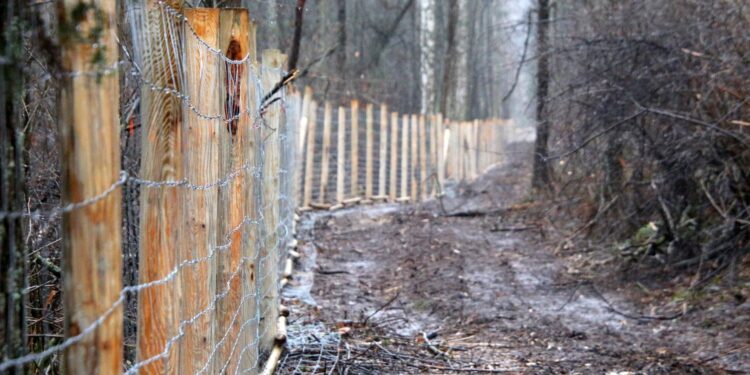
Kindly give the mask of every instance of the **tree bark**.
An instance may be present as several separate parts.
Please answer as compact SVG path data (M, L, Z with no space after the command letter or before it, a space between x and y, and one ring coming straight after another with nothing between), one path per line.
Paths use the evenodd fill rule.
M537 133L535 147L532 183L533 188L538 189L545 189L549 187L550 179L549 165L547 165L549 132L550 124L546 115L546 108L545 106L548 94L549 76L549 60L547 55L548 45L549 5L549 0L538 0L537 46L538 55L537 78L537 106L536 110L537 124Z

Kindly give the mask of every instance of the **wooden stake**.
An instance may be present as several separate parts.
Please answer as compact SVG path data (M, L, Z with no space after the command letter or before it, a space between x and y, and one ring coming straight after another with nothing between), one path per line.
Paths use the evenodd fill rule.
M316 130L316 119L317 103L314 101L310 101L306 115L308 132L307 130L307 143L305 159L305 173L303 207L308 207L312 202L312 189L314 169L315 146Z
M318 201L321 205L326 203L326 194L329 181L329 163L330 155L331 133L332 111L332 107L331 103L326 101L324 104L324 114L322 155L321 158L321 175L319 193Z
M391 147L390 170L389 199L391 202L395 202L398 196L397 189L398 154L398 130L399 128L398 113L394 111L391 115Z
M246 227L241 227L246 215L246 201L247 195L246 179L238 177L219 187L219 200L217 222L217 239L221 239L227 234L231 234L229 248L217 254L216 284L218 293L224 293L228 284L229 288L225 296L217 296L216 327L213 340L217 345L221 344L215 357L213 372L221 372L222 367L231 368L238 368L239 352L232 347L237 343L244 347L251 342L242 340L239 335L244 320L232 318L243 308L243 296L256 290L245 290L243 280L250 277L242 271L247 270L243 237ZM249 116L240 116L234 121L226 122L218 129L219 165L219 176L227 176L245 166L247 156L244 143L247 139L246 132L253 131ZM219 17L219 30L218 45L230 60L242 60L249 52L249 15L247 9L221 9ZM219 84L224 118L232 118L248 110L248 73L243 65L223 64Z
M302 206L305 206L304 201L304 196L302 175L307 163L304 162L305 152L305 146L307 142L307 133L310 126L308 117L310 104L312 100L312 89L308 86L306 86L303 93L299 116L297 145L295 145L296 154L295 155L295 164L293 185L296 189L295 193L295 197Z
M217 188L212 187L207 189L185 190L183 231L182 242L178 249L180 261L207 258L217 243ZM191 111L186 111L183 134L184 176L190 183L198 185L210 184L218 180L218 150L216 143L219 129L225 125L221 120L206 120ZM213 57L196 38L188 38L185 42L186 64L186 93L191 97L198 97L203 93L211 93L195 103L201 113L223 113L219 88L220 81L218 65ZM182 294L181 320L187 320L196 316L212 302L216 286L216 257L210 257L179 274ZM206 313L197 318L193 323L185 328L185 334L180 343L180 373L195 373L205 366L210 354L205 348L214 346L213 333L216 321L214 313ZM202 40L213 46L218 45L219 9L185 9L186 25L192 25Z
M411 153L410 162L411 196L411 201L415 203L419 201L419 196L418 185L419 177L418 172L419 164L418 141L419 143L418 134L418 116L412 113L410 126L411 132Z
M431 115L429 118L429 130L430 138L428 150L429 160L429 174L433 177L427 177L430 179L429 188L429 195L434 197L438 194L436 185L432 180L438 178L437 172L438 170L438 151L440 148L438 145L438 130L437 115Z
M437 167L438 179L441 190L444 185L445 181L446 166L445 159L448 149L448 145L450 141L450 136L443 123L442 114L437 114L437 150L438 156ZM442 194L442 191L438 191L438 194Z
M140 214L139 233L146 233L139 240L139 256L138 283L142 284L165 278L178 264L178 248L182 231L180 225L182 218L182 190L168 187L142 187L140 193ZM141 120L142 124L140 177L152 181L177 181L184 179L181 156L182 119L180 98L160 91L153 91L145 84L141 90ZM142 290L138 295L137 346L136 361L140 362L162 353L166 347L168 340L178 334L179 318L179 282L171 282ZM180 81L172 72L177 71L175 51L170 47L172 42L164 31L167 27L156 0L148 0L146 16L150 24L156 31L146 37L152 46L143 55L142 70L156 86L172 87L181 92ZM140 369L141 374L173 374L177 372L179 360L177 346L173 346L164 360L151 362ZM167 4L178 10L182 9L182 1L174 1Z
M420 200L425 200L427 197L427 135L425 125L425 118L422 114L418 119L419 143L419 161L420 163L419 168L420 172L419 177L420 177L419 182L421 195Z
M351 119L351 157L350 180L351 178L350 187L350 193L353 198L359 195L359 129L358 125L359 105L357 100L351 100L351 109L350 113Z
M339 106L338 111L338 130L337 137L338 141L337 146L337 169L336 202L340 204L345 199L345 177L346 143L346 120L345 109L343 106Z
M386 174L388 142L388 123L387 106L383 103L380 107L380 124L379 155L378 192L378 196L382 197L386 196Z
M374 140L373 127L373 104L367 104L365 112L366 118L366 152L365 159L366 157L365 186L365 195L366 199L371 199L373 195L373 144Z
M408 185L409 171L408 167L409 158L408 154L409 146L409 133L410 135L409 116L405 114L402 117L401 158L401 190L400 197L409 197L408 189Z
M264 218L263 222L264 244L259 251L261 260L258 268L261 285L261 311L260 316L265 318L260 321L260 351L270 350L273 345L277 327L272 317L278 316L279 297L278 282L278 274L279 254L285 244L279 241L280 206L279 202L280 182L280 160L281 156L280 143L280 105L276 104L271 106L265 115L265 119L268 126L260 128L263 132L264 161L263 170L263 206ZM278 50L270 49L262 51L262 63L264 67L269 69L263 69L262 84L266 92L272 89L282 77L278 71L284 64L287 57Z
M259 315L260 301L259 295L252 295L242 306L241 319L244 330L241 334L241 338L238 344L244 345L240 357L240 368L251 368L258 361L259 355L257 342L259 329L259 322L255 317ZM242 254L244 259L248 260L244 266L244 272L241 276L243 285L243 294L258 290L259 286L257 282L259 265L261 229L259 225L245 225L242 232ZM244 212L252 221L256 222L260 220L261 199L263 192L262 176L249 170L244 174ZM242 153L245 163L254 168L259 167L262 159L262 133L253 127L246 129L242 132ZM249 22L247 35L249 59L256 71L260 71L257 61L256 37L257 33L257 27L255 23ZM256 103L260 94L254 84L249 84L246 90L248 99L246 103Z
M65 350L63 360L64 372L68 374L100 373L117 374L122 372L123 318L121 304L107 316L103 315L120 297L122 268L121 261L121 188L115 184L120 179L119 82L117 70L100 75L86 74L67 76L63 81L59 101L60 115L58 119L62 146L63 204L83 202L114 188L105 198L65 213L63 217L63 293L66 312L64 321L66 337L76 336L104 316L104 321L93 331ZM62 68L67 72L93 72L113 66L118 60L118 47L115 41L116 19L116 2L112 0L93 0L83 18L75 14L79 8L78 1L65 1L60 4L60 23L71 27L69 33L86 33L85 36L62 38ZM102 27L96 41L87 41L89 31L96 27Z

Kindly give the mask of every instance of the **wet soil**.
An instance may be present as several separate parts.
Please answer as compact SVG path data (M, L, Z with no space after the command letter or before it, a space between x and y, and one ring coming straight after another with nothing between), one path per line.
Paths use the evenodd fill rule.
M589 267L592 257L569 251L562 254L540 218L537 204L527 201L529 167L521 162L510 162L492 168L472 183L448 187L444 197L417 205L394 205L360 206L332 212L305 213L299 225L302 257L297 260L295 277L284 295L292 308L290 343L279 373L449 373L592 374L717 374L750 372L750 306L746 301L747 286L738 292L743 298L712 303L710 307L673 298L675 294L648 288L655 285L611 267ZM528 149L528 145L518 145L519 153ZM292 335L308 336L303 340Z

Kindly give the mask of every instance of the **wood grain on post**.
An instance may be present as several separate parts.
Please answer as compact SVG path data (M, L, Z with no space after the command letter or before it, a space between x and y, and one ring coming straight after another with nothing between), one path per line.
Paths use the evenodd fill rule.
M394 111L391 115L391 144L390 167L389 192L389 199L391 202L395 202L398 196L397 192L398 160L399 155L398 150L398 140L399 128L398 113Z
M457 175L458 171L457 167L460 162L460 155L458 151L459 138L458 127L455 122L451 122L448 127L448 139L446 143L448 144L448 152L445 153L446 163L446 168L447 178L453 179L457 179ZM447 155L451 155L450 159Z
M337 156L336 201L337 204L341 204L345 198L345 174L346 146L346 116L345 107L339 105L338 110L338 121L337 144Z
M312 202L312 189L314 169L315 146L316 132L316 120L317 102L311 101L308 107L306 116L307 120L307 142L305 158L305 173L304 190L303 207L309 207Z
M371 199L373 196L373 145L374 140L373 127L373 104L367 104L365 110L366 132L366 153L365 157L366 161L365 172L365 195L366 199Z
M329 161L330 157L332 110L332 106L330 102L326 101L324 105L323 142L322 146L321 167L321 173L319 195L319 204L325 204L326 200L326 191L329 181Z
M140 190L140 202L139 243L139 285L165 278L177 265L181 232L183 190L167 187L144 187ZM141 89L141 121L142 125L140 178L153 181L178 181L183 179L181 138L182 130L181 100L162 91L155 91L144 85ZM161 354L165 350L168 340L178 334L180 308L179 303L179 282L171 282L142 290L138 295L137 346L136 361L140 362ZM167 19L162 17L156 0L148 0L145 15L153 32L144 36L150 42L151 48L144 48L142 55L141 71L154 85L182 90L178 76L172 73L177 71L176 63L178 58L167 34ZM164 360L155 361L141 368L140 374L173 374L177 372L179 360L177 346L173 346ZM182 1L166 2L176 10L182 10Z
M402 115L401 150L401 185L400 198L404 198L409 196L408 188L409 168L408 170L409 156L408 152L409 148L409 141L410 129L409 116L405 114Z
M312 88L306 86L303 91L302 101L299 113L299 120L297 134L297 143L295 146L295 159L296 167L294 170L294 180L293 184L295 191L294 195L298 203L302 203L301 206L306 206L304 203L304 186L302 178L303 172L306 165L304 161L305 153L305 146L307 142L307 133L309 130L309 111L310 103L312 100Z
M380 106L379 151L378 190L378 197L385 197L387 193L386 190L386 170L388 154L388 114L386 105L383 104Z
M447 152L447 143L445 138L446 130L443 121L442 114L438 114L436 120L437 144L436 150L437 154L437 160L436 164L437 176L439 184L439 188L442 189L444 185L445 177L445 156ZM438 191L437 194L442 194L442 191Z
M279 253L281 246L279 230L280 216L280 205L279 200L281 184L281 154L280 145L281 141L280 110L279 104L275 104L268 108L264 116L265 126L261 127L263 141L261 146L263 151L262 209L263 213L262 232L262 245L260 249L260 258L258 270L261 297L260 310L260 351L265 352L272 348L276 331L275 321L278 314L279 301L278 296L278 275ZM279 81L281 77L279 69L284 63L285 57L279 50L270 49L262 51L262 85L264 92L269 92Z
M419 135L419 168L420 172L419 176L420 184L420 193L421 195L420 200L425 200L427 196L427 137L425 119L424 115L420 115L418 119Z
M479 136L479 121L475 119L471 125L471 139L470 143L471 157L471 164L472 170L471 179L477 178L479 173L478 168L478 157L480 150L478 146Z
M218 345L214 368L211 372L220 373L224 367L233 369L238 366L239 350L233 350L236 343L244 348L250 342L241 342L240 332L243 322L239 317L243 307L244 295L253 292L244 290L243 279L251 277L245 274L247 258L244 258L243 244L243 234L247 228L242 225L245 215L247 192L245 175L250 171L243 171L243 174L230 180L218 188L219 200L217 222L217 240L221 242L229 241L229 247L216 255L216 280L217 290L216 325L213 341ZM228 176L244 167L246 159L244 142L247 138L246 132L253 131L249 116L240 115L248 110L248 73L246 65L221 64L219 85L224 118L237 118L228 122L224 121L218 131L219 177ZM224 9L220 11L219 24L218 48L231 60L242 60L249 52L249 16L246 9Z
M428 128L428 132L430 139L429 141L428 152L430 181L428 194L431 196L437 196L437 186L439 182L436 184L438 176L437 175L437 162L438 148L437 134L438 128L436 115L429 116Z
M63 360L64 372L70 374L116 374L122 372L123 318L122 305L117 306L107 317L105 314L120 298L122 266L121 261L121 187L116 187L105 198L63 214L63 293L66 312L64 321L66 337L75 337L105 315L105 320L93 331L65 350ZM62 146L63 204L83 202L107 191L120 179L119 83L117 70L100 74L81 74L64 78L59 99L60 115L58 119ZM112 66L118 61L118 48L114 38L116 27L116 5L114 0L93 0L83 20L74 15L78 10L79 1L68 0L61 3L59 18L61 23L69 25L72 33L87 33L95 27L102 27L100 35L94 42L72 35L61 39L62 47L61 63L65 72L96 72Z
M350 193L352 197L357 197L359 194L359 120L359 104L357 100L351 100L351 107L350 115L351 121L351 163L350 174L351 178L350 189Z
M460 122L457 124L458 138L457 155L458 167L456 171L457 175L456 177L458 181L464 180L465 176L466 162L466 122Z
M418 116L412 113L410 122L411 136L410 135L411 143L410 170L411 187L410 190L411 194L410 196L412 202L417 202L419 199L418 183L419 179L418 171L419 165L419 160L418 145L419 141L418 122Z
M186 189L183 204L183 234L179 248L180 261L205 259L183 270L179 275L181 287L181 320L197 319L184 328L185 334L179 343L180 367L179 373L195 373L206 366L211 369L207 348L214 348L213 335L216 319L213 312L201 314L212 303L216 290L216 254L209 256L217 244L217 209L218 199L216 186L204 189ZM221 120L208 120L191 111L187 111L182 131L183 137L184 177L193 185L208 185L218 180L218 150L217 143L219 132L226 124ZM199 112L212 115L223 114L220 91L219 61L195 38L186 38L185 43L186 94L190 97L201 97L194 104ZM218 41L219 9L185 9L186 29L190 24L200 38L211 46L216 46Z
M256 365L259 357L257 332L259 332L259 323L258 319L260 302L257 292L259 286L257 282L258 277L257 273L259 264L261 230L258 224L245 225L243 229L242 246L243 258L247 260L242 278L245 301L243 305L241 315L242 326L240 334L240 369L249 369ZM253 169L245 171L244 178L244 212L253 223L257 223L260 217L262 190L263 185L260 173L260 163L262 159L262 134L253 123L249 123L251 127L242 132L242 152L247 167ZM250 20L248 27L247 37L248 43L247 52L255 72L259 71L257 59L257 25ZM254 82L261 77L251 75L246 91L251 113L255 111L254 104L260 95ZM246 72L248 76L252 72Z
M260 352L270 350L273 346L277 328L276 321L279 311L279 278L278 274L279 254L283 245L279 240L280 209L281 165L280 104L271 104L264 116L267 126L261 127L262 132L264 161L263 168L263 182L263 245L260 249L260 261L258 270L261 284L260 337ZM269 92L281 80L280 68L285 64L286 56L276 49L267 49L262 52L262 86L265 92Z

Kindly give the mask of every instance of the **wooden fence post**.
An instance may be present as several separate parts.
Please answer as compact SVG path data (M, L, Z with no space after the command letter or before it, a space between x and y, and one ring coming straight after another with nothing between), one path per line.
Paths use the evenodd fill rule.
M64 79L59 99L61 140L62 146L63 204L83 202L114 188L105 198L63 214L63 278L66 336L74 337L100 319L120 298L121 286L121 186L115 185L120 178L119 103L119 81L117 69L100 74L82 74L68 76ZM86 32L95 27L102 27L96 41L88 41L89 36L62 38L62 68L67 72L82 72L89 73L111 67L118 62L118 48L114 38L116 27L116 5L114 0L90 1L83 20L77 14L79 2L65 0L60 7L60 23L69 26L70 33ZM63 364L64 372L69 374L98 373L116 374L122 371L123 308L121 301L96 329L65 350Z
M257 333L259 332L259 321L255 318L259 315L260 307L260 296L256 294L260 286L257 282L259 265L261 229L259 224L253 224L247 226L243 232L243 239L242 251L244 259L252 260L245 265L245 272L242 278L244 292L253 291L252 295L245 304L242 311L242 319L244 331L241 339L242 347L239 360L241 369L250 369L257 363L259 356L259 349ZM262 134L254 126L243 133L243 153L245 162L248 169L245 174L245 200L244 211L248 218L254 222L259 220L262 207L262 177L259 172L262 159ZM255 72L259 72L257 57L257 45L256 41L257 27L254 22L248 22L248 51L250 60ZM252 112L256 109L253 105L261 94L253 83L261 77L253 76L253 80L248 83L247 92L248 98L247 103L251 103L248 109Z
M447 153L449 139L445 139L446 132L448 132L444 125L443 121L442 114L438 114L437 117L437 164L437 174L440 187L441 191L438 191L437 194L443 194L442 190L445 182L445 176L446 168L445 157Z
M189 189L185 191L182 241L178 249L181 261L197 259L206 259L180 272L180 281L182 293L181 320L191 320L210 305L215 294L216 284L216 257L210 256L217 243L217 187L211 187L206 189ZM219 128L224 126L223 121L205 119L190 111L186 111L183 133L184 177L193 185L206 185L218 180L218 149L216 145ZM185 42L186 93L191 97L199 97L200 93L211 93L194 102L199 112L212 115L223 113L219 91L219 66L215 57L195 38L187 38ZM216 321L214 313L210 312L202 315L185 328L185 334L180 342L180 373L195 373L207 365L210 370L209 353L205 348L214 346L213 333ZM219 9L185 9L186 22L193 27L200 38L213 47L218 43Z
M419 164L420 176L420 200L425 200L427 197L427 187L428 183L427 178L427 135L425 127L425 119L424 115L420 115L418 119L419 143L419 158L420 166Z
M319 195L319 204L325 204L326 195L326 191L329 181L329 163L330 155L331 133L332 111L332 106L330 102L326 101L324 105L323 142L322 146L321 167L321 173Z
M408 190L408 186L409 172L408 167L409 157L408 153L409 147L409 139L410 129L409 116L405 114L402 117L401 158L401 190L399 199L404 200L408 200L409 195Z
M139 233L149 234L140 236L139 247L139 284L163 279L177 266L181 231L183 190L167 187L142 187L140 193L140 212ZM159 91L153 91L145 84L141 89L141 119L142 127L140 176L144 179L154 181L177 181L183 179L181 150L182 128L181 100L175 96ZM174 281L142 290L138 295L137 344L136 361L140 362L163 353L169 339L177 335L180 318L179 282ZM168 26L160 11L156 0L148 0L146 16L154 29L151 34L145 36L152 46L142 54L142 73L151 80L154 85L181 90L180 81L172 72L177 70L176 64L178 57L164 31ZM165 360L155 361L141 368L140 374L173 374L177 372L179 360L177 346L173 346ZM174 1L167 4L178 10L182 9L182 1Z
M379 154L378 193L378 197L382 199L386 196L386 170L388 154L388 120L387 107L385 104L381 104L380 109L380 123L379 146Z
M430 138L428 151L429 160L430 182L428 185L430 186L429 193L432 198L438 194L436 185L439 185L437 164L438 158L438 150L440 149L438 146L438 138L437 134L438 130L437 119L437 115L431 115L429 118L429 127L428 131Z
M285 244L280 242L279 224L280 203L279 205L280 181L281 177L280 170L280 129L280 109L279 104L274 104L266 112L265 119L268 126L262 127L264 141L262 146L264 151L263 178L263 210L264 214L263 231L264 246L260 249L260 264L258 269L261 280L261 296L260 351L269 350L273 345L277 329L277 318L279 314L279 282L278 274L279 254ZM278 50L272 49L262 51L262 85L265 92L269 92L281 79L280 69L285 62L286 56Z
M312 202L312 189L314 169L315 146L316 130L316 119L317 103L312 100L309 104L306 115L307 119L307 142L305 158L304 190L303 207L307 208Z
M461 134L461 143L460 147L461 163L461 167L459 175L459 180L467 180L468 172L468 134L468 122L461 122L459 125L459 131Z
M304 197L302 176L305 164L304 161L305 151L305 147L307 140L307 133L310 127L308 114L311 100L312 100L312 90L309 86L305 86L303 93L299 117L297 145L295 145L295 159L296 167L294 171L294 178L295 196L302 207L307 205L303 203Z
M418 122L417 115L413 114L410 116L411 144L410 171L411 186L410 191L411 201L415 203L419 200L418 183L419 178L418 173L419 160L418 157Z
M357 197L359 194L359 129L358 123L359 115L359 104L357 100L352 100L350 109L351 127L351 156L350 160L351 164L350 171L350 191L351 197Z
M250 170L243 170L241 175L233 178L225 184L220 186L218 191L219 199L217 223L217 240L221 244L226 240L230 240L228 249L217 253L216 284L217 293L228 293L222 297L217 294L216 325L213 341L218 345L214 368L208 372L220 373L224 369L235 369L238 365L240 350L234 350L236 342L241 349L250 343L245 335L239 336L245 320L251 318L240 313L251 311L244 308L245 295L256 289L246 290L244 280L252 276L244 272L249 269L244 263L253 263L246 257L248 243L242 239L249 228L241 226L245 220L248 195L246 174L251 174ZM254 131L250 117L242 114L248 111L249 73L244 65L234 65L224 62L219 83L224 117L230 119L236 117L236 119L228 122L223 120L218 131L219 177L228 176L244 167L249 154L245 145L249 138L245 133ZM226 52L226 57L232 60L241 60L249 53L252 60L256 58L254 48L251 52L249 33L249 15L247 9L221 9L219 19L218 49Z
M470 144L471 150L471 159L472 172L471 179L475 179L479 176L478 165L478 157L480 150L479 145L479 121L475 119L471 124L471 140Z
M338 111L337 156L337 167L336 204L342 204L345 196L345 179L346 171L345 173L346 150L346 124L345 107L339 105Z
M449 134L450 138L448 143L449 147L449 151L446 155L446 158L451 155L450 159L448 160L447 165L449 168L448 178L456 180L459 180L461 160L460 145L461 136L459 123L455 122L451 122L449 125L450 132Z
M391 149L390 168L389 191L389 201L394 202L398 199L397 187L398 165L398 130L399 128L398 113L394 111L391 115Z
M365 114L366 126L366 152L365 159L366 157L365 184L365 197L367 200L371 200L373 196L373 145L374 141L373 126L373 105L368 103L366 106Z

